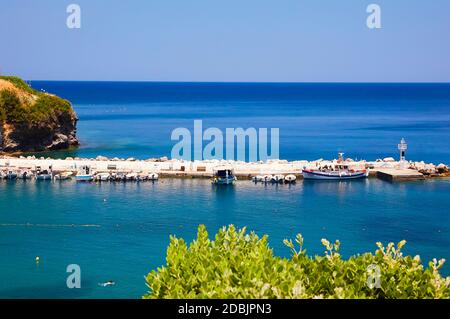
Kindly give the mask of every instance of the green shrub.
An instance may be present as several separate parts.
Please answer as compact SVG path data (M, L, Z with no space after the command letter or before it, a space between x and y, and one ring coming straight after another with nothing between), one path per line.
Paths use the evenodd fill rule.
M53 95L41 94L33 106L30 110L29 115L29 119L33 121L37 121L42 120L52 115L54 111L67 112L71 112L72 108L71 107L70 102Z
M283 242L292 250L292 258L281 258L273 255L273 250L269 248L267 235L260 238L253 232L247 234L245 228L236 231L234 226L224 227L217 233L214 240L209 239L205 226L201 225L198 229L197 238L188 246L184 240L171 236L166 259L167 265L154 270L147 275L146 280L149 291L143 298L450 298L450 277L444 278L438 273L445 260L433 260L426 269L422 265L419 257L404 256L401 251L406 242L402 241L397 246L390 242L385 248L381 243L377 243L378 249L374 254L368 253L354 256L346 260L342 259L339 253L340 242L331 243L323 238L322 243L326 249L323 256L309 257L303 247L303 237L297 234L295 245L290 239Z
M20 90L33 94L35 101L22 102L14 91L6 89L0 90L0 121L5 120L11 123L19 123L23 122L32 123L38 123L55 115L55 112L64 112L69 113L73 112L70 102L59 97L34 90L20 78L12 76L0 76L1 79L11 82Z
M20 119L24 116L25 112L22 106L19 98L14 91L5 89L0 91L0 120L12 121L16 121Z
M10 82L15 86L20 89L32 94L36 94L40 92L38 91L37 91L30 87L25 81L18 77L14 76L0 76L0 79Z

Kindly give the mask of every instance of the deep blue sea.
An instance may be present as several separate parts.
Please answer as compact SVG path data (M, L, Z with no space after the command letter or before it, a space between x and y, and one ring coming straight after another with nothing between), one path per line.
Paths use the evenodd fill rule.
M389 156L398 157L397 144L403 136L409 144L407 159L450 163L450 143L446 143L450 136L450 84L325 84L221 83L163 83L141 82L42 82L31 82L33 87L57 94L71 101L79 117L78 130L81 146L77 151L72 152L71 156L94 157L98 155L142 158L169 156L176 141L171 141L171 131L181 126L192 130L194 119L203 119L203 128L216 127L222 130L226 128L280 128L280 158L291 160L301 159L336 158L338 151L343 151L348 157L372 160ZM68 152L61 152L58 156L65 157Z
M189 240L195 236L197 226L203 222L213 234L219 227L232 223L269 236L269 242L277 255L288 256L290 251L282 245L283 238L293 238L297 232L303 233L308 254L322 253L321 238L341 240L343 257L376 249L375 242L407 240L406 253L421 255L425 263L433 257L450 259L450 180L438 180L393 184L375 179L337 183L301 181L295 185L256 185L248 181L238 181L234 187L213 188L208 180L162 179L156 183L78 184L73 181L53 182L0 181L0 297L13 298L27 297L82 298L138 298L146 292L144 277L148 272L165 263L165 251L171 233ZM276 127L280 128L280 157L289 160L300 159L335 158L337 151L342 150L348 157L371 159L397 155L396 145L403 136L408 143L407 159L450 163L450 84L268 84L157 83L93 82L32 82L33 87L57 94L71 100L79 117L78 130L81 146L78 150L44 154L56 157L74 156L93 157L98 155L141 158L169 156L174 142L170 140L171 131L178 127L192 128L194 119L202 119L204 127ZM66 284L68 264L80 264L82 275L81 289L67 289ZM102 287L97 283L114 280L116 286ZM446 264L443 272L450 276L450 265ZM35 256L40 256L40 262L36 265Z

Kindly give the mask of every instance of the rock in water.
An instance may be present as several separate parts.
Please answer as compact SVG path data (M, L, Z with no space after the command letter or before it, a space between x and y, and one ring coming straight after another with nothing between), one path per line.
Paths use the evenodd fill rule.
M16 77L0 76L0 152L29 152L62 149L78 145L78 141L76 137L76 129L77 117L69 101L60 98L54 95L37 91L33 89L21 79Z

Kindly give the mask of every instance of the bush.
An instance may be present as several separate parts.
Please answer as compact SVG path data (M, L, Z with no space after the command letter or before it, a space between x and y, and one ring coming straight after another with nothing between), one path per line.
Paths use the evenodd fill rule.
M201 225L198 229L197 239L188 246L184 240L171 236L166 259L167 265L154 270L147 275L146 280L149 291L143 298L450 298L450 277L444 279L439 273L439 269L443 266L444 260L433 260L425 270L419 257L403 256L401 250L406 242L402 240L397 246L390 242L385 248L381 243L377 243L378 249L374 254L368 253L351 257L347 260L343 260L339 253L340 242L331 243L323 238L322 243L326 249L323 256L309 257L303 247L303 237L297 234L295 244L290 240L284 240L285 245L293 252L291 258L281 258L273 255L273 250L269 248L267 235L260 238L253 232L247 234L245 228L236 231L234 226L224 227L217 233L214 240L210 240L205 226Z
M24 115L24 109L22 108L20 99L14 91L5 89L0 91L0 121L15 121L22 118Z
M10 82L15 86L20 89L32 94L34 94L39 93L39 92L30 87L25 81L18 77L14 76L0 76L0 79Z
M1 79L11 82L20 90L33 94L35 101L31 102L33 103L21 101L17 94L12 90L4 89L0 91L0 121L6 121L12 123L22 123L24 122L38 124L38 123L54 116L56 112L71 113L73 112L70 102L56 96L37 91L28 86L24 81L17 77L11 76L0 76Z

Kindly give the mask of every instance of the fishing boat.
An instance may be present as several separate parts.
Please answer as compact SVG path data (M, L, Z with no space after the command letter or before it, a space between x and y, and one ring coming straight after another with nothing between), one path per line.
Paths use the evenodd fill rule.
M329 167L327 166L322 168L314 169L303 169L302 173L304 179L323 180L345 180L366 178L368 175L368 171L365 169L353 169L349 168L349 165L344 162L343 157L344 153L340 152L339 155L339 159L337 162L337 164Z
M366 178L368 175L368 171L364 169L365 170L353 170L343 167L345 168L339 168L336 170L309 170L305 169L302 173L304 179L325 180L344 180L355 179Z
M155 181L159 179L159 175L156 173L150 173L148 176L148 180L153 181Z
M233 170L231 167L226 166L222 166L214 169L214 173L212 181L213 184L220 185L228 185L233 184L236 179L234 175Z
M37 166L35 172L36 170L36 180L51 180L52 178L51 168L50 166L48 170L46 169L42 170L40 166Z
M91 174L91 169L90 167L86 165L87 166L82 166L76 176L76 181L79 182L89 182L93 180L93 174Z

